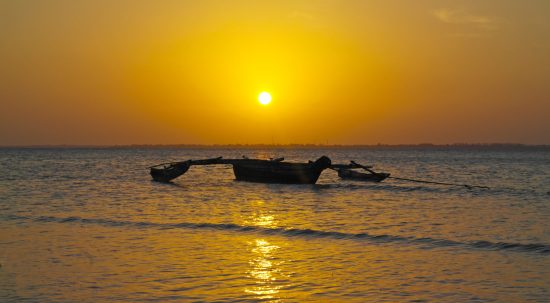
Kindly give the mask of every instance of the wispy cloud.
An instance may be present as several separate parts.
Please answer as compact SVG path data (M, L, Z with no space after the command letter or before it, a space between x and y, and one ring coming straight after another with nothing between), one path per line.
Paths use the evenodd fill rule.
M492 17L472 14L459 10L454 10L446 8L442 8L433 11L433 15L439 20L444 23L451 24L465 25L474 27L481 30L498 30L499 25L496 19Z

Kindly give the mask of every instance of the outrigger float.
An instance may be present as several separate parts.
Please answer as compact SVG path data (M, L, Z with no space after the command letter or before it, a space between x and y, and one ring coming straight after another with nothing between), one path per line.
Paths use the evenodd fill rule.
M153 180L160 182L169 182L187 172L191 166L198 165L232 165L236 180L241 181L268 183L297 184L315 184L324 169L331 169L336 170L341 178L373 182L380 182L391 175L388 173L379 173L372 170L372 166L364 166L352 161L348 164L332 164L331 160L327 156L323 156L314 161L310 161L307 163L302 163L284 162L284 158L271 159L267 160L242 158L244 159L223 159L222 157L198 160L191 160L176 162L164 163L149 167ZM357 168L362 168L369 173L363 173L352 170Z

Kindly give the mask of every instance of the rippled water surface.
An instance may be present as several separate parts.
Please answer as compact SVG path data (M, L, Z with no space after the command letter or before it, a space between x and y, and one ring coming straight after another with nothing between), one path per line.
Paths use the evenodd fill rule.
M169 302L310 302L550 302L550 153L546 151L375 150L95 149L0 149L0 302ZM407 182L391 179L378 184L339 180L334 171L325 170L316 185L285 185L236 182L230 166L196 166L170 184L152 183L146 167L160 162L221 156L238 158L244 155L255 158L284 157L292 161L312 160L327 154L334 162L346 163L351 159L367 164L398 177L483 185L491 189L477 189Z

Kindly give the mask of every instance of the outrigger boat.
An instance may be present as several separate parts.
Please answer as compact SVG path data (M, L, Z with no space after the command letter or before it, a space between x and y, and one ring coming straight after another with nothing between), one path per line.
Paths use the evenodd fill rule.
M178 162L163 163L150 167L150 174L155 181L164 182L169 182L187 172L192 165L206 165L221 164L232 165L236 180L241 181L268 183L299 184L315 184L323 170L329 168L338 171L338 175L344 179L380 182L390 175L386 173L377 173L371 170L372 166L364 166L352 161L348 164L332 164L330 158L323 156L313 162L303 163L284 162L284 158L271 159L267 160L242 158L244 159L223 159L222 157L198 160L190 160ZM371 173L368 174L352 171L355 168L363 168Z
M315 184L323 170L331 167L331 159L325 156L323 156L313 162L301 163L283 162L284 158L264 160L258 159L228 159L218 158L199 160L190 160L179 162L164 163L150 167L150 173L155 181L164 182L168 182L184 174L193 165L229 164L232 165L236 180L241 181L268 183L307 184Z
M371 166L365 166L352 161L348 164L332 164L330 158L323 156L313 162L301 163L283 162L284 158L271 159L267 160L242 158L244 159L224 159L221 157L209 159L197 160L191 160L158 164L150 167L150 173L154 181L163 182L169 182L187 172L192 165L204 165L221 164L232 165L236 180L243 181L266 183L307 184L315 184L323 170L329 168L337 171L340 178L362 181L379 182L389 178L405 181L452 186L463 186L469 189L476 188L483 188L487 189L490 187L473 185L443 182L439 182L396 177L392 176L388 173L381 173L373 171ZM361 168L369 173L363 173L352 170Z

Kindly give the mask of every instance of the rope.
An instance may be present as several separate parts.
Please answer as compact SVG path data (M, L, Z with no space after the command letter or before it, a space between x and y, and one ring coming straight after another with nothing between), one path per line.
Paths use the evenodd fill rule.
M452 183L440 182L421 180L413 179L388 176L388 178L389 178L406 181L421 183L434 184L452 186L463 186L469 189L476 188L490 189L490 188L486 186L482 186L463 184ZM367 171L375 175L376 175L380 174L370 169L372 167L370 166L364 166L355 162L356 161L350 161L352 165L362 168Z
M473 188L477 188L490 189L489 187L485 186L472 185L464 184L450 183L421 180L414 179L404 178L390 176L387 178L389 178L406 181L421 183L436 184L440 185L455 186L463 186L469 189Z

